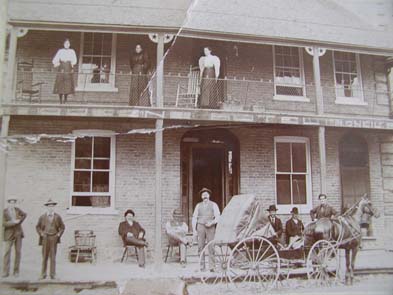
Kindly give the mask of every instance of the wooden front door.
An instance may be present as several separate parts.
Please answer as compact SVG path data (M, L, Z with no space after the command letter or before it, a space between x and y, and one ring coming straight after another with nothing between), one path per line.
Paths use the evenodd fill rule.
M183 212L191 227L191 222L193 211L197 203L201 201L199 191L205 187L212 190L211 200L217 203L221 212L234 194L235 196L239 191L239 152L238 143L236 139L232 134L225 130L218 130L201 131L189 131L183 138L181 146L181 174L182 208Z

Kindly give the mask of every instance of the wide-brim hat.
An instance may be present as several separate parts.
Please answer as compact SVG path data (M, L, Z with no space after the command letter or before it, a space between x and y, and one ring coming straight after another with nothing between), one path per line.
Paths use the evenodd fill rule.
M212 195L212 191L210 189L206 188L202 188L199 192L200 197L202 194L202 193L207 192L210 194L208 195Z
M270 205L268 209L266 210L269 211L278 211L278 210L275 205Z
M293 207L291 211L290 212L290 213L295 214L299 214L298 208L297 207Z
M8 198L7 201L9 203L13 202L16 203L17 201L17 199L15 198Z
M57 202L56 202L51 199L50 199L45 203L43 204L46 206L53 205L57 205Z

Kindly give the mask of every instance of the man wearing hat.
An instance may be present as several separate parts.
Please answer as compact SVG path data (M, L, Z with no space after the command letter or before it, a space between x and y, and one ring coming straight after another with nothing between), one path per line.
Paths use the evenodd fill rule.
M173 218L166 223L166 232L168 237L168 241L171 246L180 246L180 263L183 267L186 262L186 246L190 243L187 238L186 235L188 231L188 226L183 220L183 215L180 209L174 209L172 217Z
M195 207L192 219L193 233L194 237L197 236L198 242L198 253L200 254L207 243L214 239L215 231L215 226L217 223L220 216L219 206L214 202L209 200L212 193L210 189L204 188L199 192L203 202L199 202ZM214 271L214 256L213 249L209 249L209 266L211 271ZM201 266L201 270L205 270L204 259Z
M301 238L303 234L304 226L302 222L299 218L298 216L299 212L297 207L293 207L290 213L292 214L291 218L286 222L285 230L286 234L286 244L288 245L292 245L293 243Z
M47 212L41 215L36 226L37 233L39 234L39 243L42 247L42 259L41 279L45 279L47 275L47 269L48 259L50 259L50 278L55 280L56 272L56 258L57 244L60 243L60 239L65 229L65 226L60 215L54 212L55 206L58 204L50 199L44 204L47 208Z
M17 201L14 197L7 200L8 204L7 208L4 209L3 214L3 223L4 231L3 238L5 242L5 251L3 263L3 277L8 277L10 272L10 266L11 250L14 245L15 251L14 268L13 272L14 276L19 276L19 269L20 265L21 255L22 240L24 236L21 224L25 219L27 215L20 209L15 206Z
M269 212L269 216L268 216L270 224L271 224L276 233L272 240L273 243L277 243L280 242L281 234L282 236L283 229L281 220L276 216L276 212L278 211L275 205L270 205L268 209L266 210Z
M310 215L313 222L315 220L313 219L327 218L331 219L331 218L336 216L337 215L337 211L331 206L327 203L327 197L325 194L321 194L317 197L320 201L320 205L314 208L310 211Z

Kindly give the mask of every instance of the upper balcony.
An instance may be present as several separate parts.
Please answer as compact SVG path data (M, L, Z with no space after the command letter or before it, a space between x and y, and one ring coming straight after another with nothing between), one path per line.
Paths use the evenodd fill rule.
M304 47L264 44L256 44L180 37L164 45L163 71L157 70L158 47L147 34L127 34L30 30L26 35L17 39L15 57L8 69L6 88L6 98L3 102L3 113L29 115L111 116L138 117L153 117L235 121L239 120L266 121L274 116L285 114L291 120L292 116L303 116L311 119L320 117L314 72L313 56L307 53ZM324 119L334 118L375 119L389 120L390 102L385 67L385 57L381 56L351 52L327 50L319 59ZM75 93L68 95L66 104L61 104L55 86L64 75L53 67L52 60L65 38L69 38L78 58L71 74ZM201 75L199 61L207 45L220 60L218 79L206 77L206 69ZM133 70L136 44L141 44L145 54L146 66L142 71ZM12 43L8 50L12 53Z

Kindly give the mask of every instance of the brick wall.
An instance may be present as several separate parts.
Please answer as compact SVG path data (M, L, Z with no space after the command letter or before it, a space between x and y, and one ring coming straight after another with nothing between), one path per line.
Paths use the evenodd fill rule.
M255 109L295 111L305 113L315 113L315 92L313 82L313 76L312 57L302 50L303 55L306 89L306 95L311 102L276 101L272 99L274 92L272 46L264 45L184 38L178 38L172 47L167 43L166 49L170 48L165 61L164 97L166 106L174 106L178 84L187 87L188 75L190 66L196 66L205 46L210 45L213 49L213 53L220 57L222 64L221 78L227 77L225 98L227 103L234 105L246 106L246 109ZM327 51L325 55L320 58L321 72L321 79L323 88L325 109L327 113L383 116L387 116L389 112L386 81L383 58L369 55L361 55L361 70L366 106L341 105L335 104L334 76L331 50ZM79 60L80 38L82 33L74 32L30 31L25 37L18 39L18 48L17 55L18 61L33 61L36 71L44 71L35 74L35 81L44 81L48 83L43 86L43 101L57 101L57 96L52 94L55 74L51 61L57 50L62 47L63 40L68 36L71 40L71 47L75 49ZM134 35L118 34L117 38L116 63L116 78L115 85L119 92L77 92L70 100L74 102L106 103L127 104L130 90L129 63L130 53L139 42L148 53L151 59L153 67L156 63L156 45L148 39L147 35Z
M29 214L24 224L26 236L23 249L24 260L36 262L40 256L35 225L39 216L44 210L43 203L50 197L59 202L58 211L65 219L67 228L60 249L60 257L65 261L68 247L73 243L73 231L77 229L93 229L97 235L98 256L100 260L113 261L121 256L121 242L117 234L117 227L126 208L133 208L136 212L137 218L147 231L147 240L154 245L154 185L155 173L154 150L154 135L136 134L134 135L120 135L116 137L116 155L115 206L118 211L116 215L71 215L67 213L70 192L71 144L49 140L43 140L35 144L13 144L8 157L6 197L15 197L21 200L20 207ZM240 193L255 193L265 207L275 202L275 186L273 141L275 136L303 136L310 138L313 204L317 204L317 199L320 189L318 139L317 129L267 125L260 128L235 128L231 130L240 140ZM117 120L113 119L98 120L92 119L71 119L20 117L12 119L10 126L10 135L21 134L69 134L74 129L102 129L123 132L136 128L153 128L154 124L150 121ZM392 224L389 196L387 189L383 190L381 156L385 159L383 169L390 165L387 158L384 142L380 153L381 141L387 138L375 132L361 131L367 141L369 150L371 200L381 213L381 218L373 220L373 232L376 240L367 243L377 248L383 247L383 243L391 241L391 237L385 232L384 227ZM163 175L162 187L163 195L163 216L162 229L170 216L173 209L180 206L180 140L186 130L177 129L164 132ZM327 149L327 193L331 204L339 211L341 210L341 187L338 151L338 142L347 130L343 129L327 129L326 135ZM282 214L283 223L289 218L289 214ZM306 222L310 219L307 213L301 216ZM165 234L163 234L164 243L165 247Z

